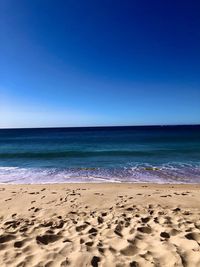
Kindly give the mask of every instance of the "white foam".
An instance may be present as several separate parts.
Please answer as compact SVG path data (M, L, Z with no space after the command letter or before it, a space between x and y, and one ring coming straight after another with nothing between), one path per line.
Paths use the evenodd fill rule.
M187 164L183 163L173 162L175 163L167 163L159 166L155 166L145 163L144 164L136 163L132 167L116 168L108 168L84 169L80 168L76 169L65 168L67 169L49 168L31 168L9 167L0 167L0 183L28 184L49 183L66 183L89 182L93 183L110 182L132 182L137 183L141 182L148 183L200 183L200 165L196 164L196 165L188 163Z

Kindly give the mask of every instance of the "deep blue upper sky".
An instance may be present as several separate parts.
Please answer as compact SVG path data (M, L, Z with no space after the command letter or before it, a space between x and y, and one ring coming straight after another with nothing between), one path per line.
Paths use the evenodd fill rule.
M66 0L62 1L40 0L29 1L25 0L2 0L0 6L0 127L17 127L115 125L168 124L200 123L200 1L160 1L138 0L122 1Z

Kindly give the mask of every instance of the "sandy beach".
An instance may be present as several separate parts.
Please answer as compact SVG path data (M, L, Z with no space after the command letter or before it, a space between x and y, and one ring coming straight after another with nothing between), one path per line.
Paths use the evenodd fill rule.
M169 185L147 184L112 184L54 184L32 185L0 185L0 192L0 266L39 266L37 267L70 266L78 267L85 266L101 266L108 267L115 266L119 267L126 266L173 266L196 267L200 266L200 185Z

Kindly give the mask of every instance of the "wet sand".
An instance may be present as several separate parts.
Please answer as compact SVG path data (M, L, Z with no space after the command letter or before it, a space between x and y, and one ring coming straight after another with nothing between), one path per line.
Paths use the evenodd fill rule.
M102 267L145 266L171 266L196 267L200 266L200 185L169 185L147 184L45 184L41 185L0 185L0 266L12 266L24 267L36 266L40 267L69 266L78 267L85 266Z

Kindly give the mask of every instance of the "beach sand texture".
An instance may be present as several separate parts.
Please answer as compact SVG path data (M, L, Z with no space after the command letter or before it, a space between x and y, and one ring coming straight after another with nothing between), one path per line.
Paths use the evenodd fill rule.
M196 267L200 266L200 185L167 185L145 184L45 184L41 185L0 185L0 266L24 267L37 266L44 267L68 266L79 267L83 266L104 267L143 266L147 267L156 266Z

